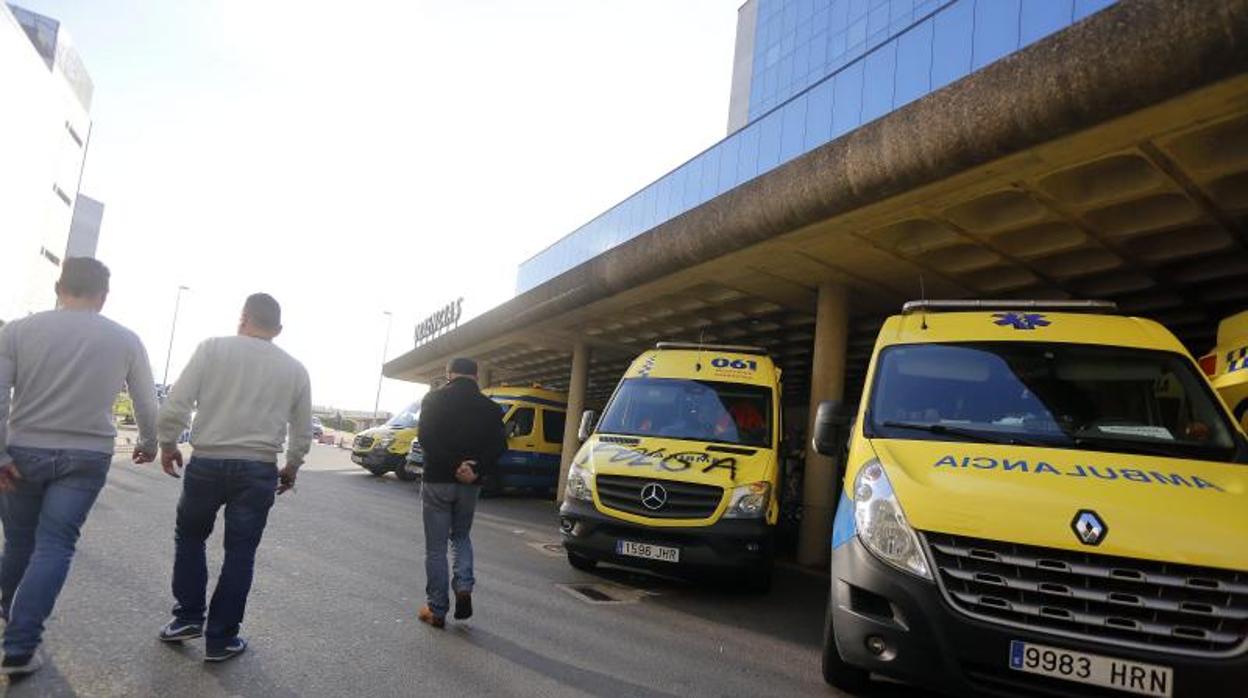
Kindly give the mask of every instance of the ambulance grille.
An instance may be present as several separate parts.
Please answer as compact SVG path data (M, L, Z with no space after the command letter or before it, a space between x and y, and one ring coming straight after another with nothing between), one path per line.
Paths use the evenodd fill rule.
M1248 573L1024 545L935 533L923 534L939 574L939 583L946 600L956 609L971 616L1003 624L1123 646L1196 655L1224 656L1244 649L1248 630Z
M704 519L710 517L719 507L724 491L721 487L647 478L607 475L598 475L594 480L600 502L606 507L619 511L651 518L674 519ZM662 486L666 494L666 502L656 509L649 508L642 503L642 490L650 483L656 483Z

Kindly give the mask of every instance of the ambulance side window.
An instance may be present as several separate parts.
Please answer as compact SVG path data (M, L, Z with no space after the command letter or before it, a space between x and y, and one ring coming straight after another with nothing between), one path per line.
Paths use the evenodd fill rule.
M566 413L552 410L543 410L543 434L545 442L551 444L562 444L566 419Z
M534 409L529 407L516 408L506 423L506 433L509 438L525 436L532 434L534 425L535 413Z

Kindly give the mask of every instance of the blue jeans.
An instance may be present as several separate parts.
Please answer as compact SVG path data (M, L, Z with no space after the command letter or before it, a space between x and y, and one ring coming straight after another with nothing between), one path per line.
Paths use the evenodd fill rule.
M428 606L435 615L443 618L449 609L447 553L448 539L452 547L454 562L454 574L451 585L456 592L472 592L474 585L472 544L469 536L480 486L454 483L423 483L421 495L425 538L426 593Z
M11 447L7 450L22 477L17 483L15 491L0 495L0 517L3 521L5 546L0 566L0 604L8 619L2 642L7 655L24 655L33 652L40 644L45 621L51 613L66 580L81 528L106 479L113 454L90 451Z
M175 556L172 589L176 602L172 613L182 623L203 624L207 616L205 631L206 645L209 650L223 649L239 632L253 578L255 555L266 525L268 513L274 502L278 478L277 465L268 462L212 459L192 457L184 470L182 494L178 504L175 533ZM213 531L218 511L225 506L224 561L209 607L205 603L208 576L205 543Z

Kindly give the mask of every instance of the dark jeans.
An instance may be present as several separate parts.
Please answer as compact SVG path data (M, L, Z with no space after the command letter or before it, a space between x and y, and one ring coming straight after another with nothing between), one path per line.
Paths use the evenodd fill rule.
M275 463L252 461L209 459L192 457L185 469L183 491L178 505L175 538L175 558L172 588L176 603L172 612L180 622L202 624L207 616L205 635L208 650L222 649L230 639L238 635L253 577L255 554L266 525L268 513L275 500L278 472ZM218 510L225 506L224 560L210 606L205 607L207 572L205 542L212 532Z
M453 577L450 581L453 591L471 593L474 587L473 552L470 533L480 486L455 483L422 483L423 524L425 536L426 590L428 605L435 615L443 618L449 609L447 550L449 540L453 555L454 565Z
M112 454L89 451L10 447L8 451L21 475L15 490L0 497L0 515L3 519L5 546L0 568L0 604L8 619L4 634L4 652L12 656L32 653L40 643L45 621L50 614L66 580L81 528L106 480Z

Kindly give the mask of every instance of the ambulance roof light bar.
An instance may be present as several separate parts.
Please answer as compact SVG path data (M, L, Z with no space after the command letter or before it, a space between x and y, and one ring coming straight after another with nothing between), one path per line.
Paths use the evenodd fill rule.
M720 351L734 353L764 356L770 355L768 351L764 348L749 346L704 344L689 342L658 342L654 347L659 350L683 350L706 351Z
M1097 300L922 300L908 302L903 305L902 314L909 314L919 312L961 312L984 311L1018 311L1022 310L1079 313L1100 313L1111 314L1119 312L1116 302Z

